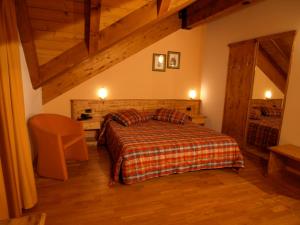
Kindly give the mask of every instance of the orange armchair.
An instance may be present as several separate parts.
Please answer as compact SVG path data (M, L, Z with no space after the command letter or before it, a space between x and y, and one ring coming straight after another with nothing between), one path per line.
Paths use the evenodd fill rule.
M81 123L64 116L53 114L40 114L32 117L29 121L29 126L33 145L38 154L37 171L40 176L54 178L64 180L68 180L68 175L66 163L66 160L88 160L88 152L83 129Z

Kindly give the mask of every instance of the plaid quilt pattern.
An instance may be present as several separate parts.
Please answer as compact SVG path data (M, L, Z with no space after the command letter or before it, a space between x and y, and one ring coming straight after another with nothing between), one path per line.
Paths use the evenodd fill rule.
M153 118L156 120L162 121L169 122L172 115L175 110L174 109L170 109L160 108L162 109L157 109Z
M244 167L243 157L236 142L233 138L214 131L197 125L191 122L182 125L159 121L151 120L141 124L137 124L129 127L125 127L113 121L108 122L104 133L107 146L112 158L113 164L113 180L118 182L120 175L124 184L131 184L152 178L177 173L181 173L189 171L194 171L202 169L211 169L229 167Z
M268 116L279 117L281 116L282 110L280 108L272 107L262 107L262 113L264 116Z
M172 113L172 114L170 118L170 122L178 124L183 124L188 120L190 120L190 118L187 114L180 112L176 110Z
M129 109L127 110L123 110L116 112L112 114L114 120L115 120L121 124L125 126L130 126L130 125L139 123L144 121L144 119L140 113L135 109Z
M249 118L252 119L256 119L256 120L260 119L262 113L261 112L261 108L255 107L254 107L250 109Z
M162 108L157 110L155 116L154 114L154 119L161 121L171 122L172 123L179 124L183 124L188 120L190 120L190 117L186 114L174 109L168 109Z
M148 121L152 119L154 115L154 112L148 111L141 111L140 114L142 116L142 120L143 122Z
M271 121L262 119L262 121L256 121L250 122L248 126L247 141L248 144L252 145L266 149L271 146L275 146L278 144L279 132L279 126L278 128L277 124L275 120L273 125L272 123L271 125Z

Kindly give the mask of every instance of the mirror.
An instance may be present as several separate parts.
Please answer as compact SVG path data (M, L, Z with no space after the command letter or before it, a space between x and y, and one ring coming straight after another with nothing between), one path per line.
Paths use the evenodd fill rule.
M285 97L291 57L294 36L295 32L287 32L282 34L273 35L257 39L258 44L254 78L252 90L252 98L250 99L246 129L246 145L248 150L263 158L268 159L268 147L278 145L284 107Z

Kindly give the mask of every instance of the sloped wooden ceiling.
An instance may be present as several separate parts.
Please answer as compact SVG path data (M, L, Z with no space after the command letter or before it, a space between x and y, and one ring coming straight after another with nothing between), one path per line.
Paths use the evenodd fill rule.
M249 3L260 1L258 0L171 0L47 0L15 0L17 13L19 31L32 83L34 88L42 87L43 97L43 103L47 102L132 55L159 40L181 28L189 29L236 9L240 9Z
M259 41L259 47L257 65L273 82L283 93L285 93L290 63L292 49L295 32L291 31L292 32L286 32L279 35L273 38L266 38Z

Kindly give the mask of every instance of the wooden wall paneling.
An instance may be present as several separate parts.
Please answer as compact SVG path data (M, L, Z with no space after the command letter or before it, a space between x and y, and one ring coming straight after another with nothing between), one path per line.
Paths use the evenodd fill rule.
M250 104L250 108L254 107L258 108L256 107L271 107L282 108L283 106L283 99L250 99L249 106Z
M71 68L81 62L85 59L88 58L88 51L86 45L86 44L83 40L82 42L64 52L64 53L56 57L47 63L41 66L40 67L40 73L42 80L43 83L63 72L70 68Z
M252 96L252 88L253 86L256 61L256 54L258 46L258 42L254 40L250 40L230 45L230 49L227 80L225 102L222 128L222 132L236 139L238 143L242 146L244 142L249 102Z
M186 11L187 16L185 17L185 21L183 21L183 25L185 26L181 27L185 29L190 29L204 23L208 22L221 16L223 16L243 7L244 7L250 3L254 3L260 0L225 0L227 1L221 0L198 0L198 1L194 3L187 7L185 11Z
M261 50L259 50L257 56L257 65L267 76L283 93L285 93L286 87L286 75L281 73L280 70L279 71L270 60L266 54Z
M98 50L99 29L100 21L101 4L101 0L85 0L85 37L86 45L88 46L89 54L95 54Z
M133 33L108 49L99 53L92 57L91 57L72 68L68 71L55 78L48 81L42 88L43 103L45 103L64 93L69 90L105 70L118 63L141 50L150 45L181 28L181 22L176 13L175 14L161 21L156 26L149 25L142 28Z
M28 14L26 2L22 0L17 0L15 1L16 9L16 14L19 33L27 64L28 69L30 76L31 81L33 88L37 88L41 85L41 81L39 73L39 64L35 45L30 21Z
M92 115L94 119L100 119L107 114L119 110L133 108L143 111L149 111L151 112L159 108L169 108L176 109L183 112L188 113L192 115L199 115L200 111L200 106L201 100L194 100L172 99L126 99L110 100L106 100L103 102L99 100L78 100L71 100L71 117L74 119L80 118L81 113L85 113L85 109L91 109L92 111L91 115ZM191 107L191 112L187 111L187 107ZM99 126L99 122L97 125Z
M160 16L167 12L171 4L171 0L157 0L157 12L159 16Z

